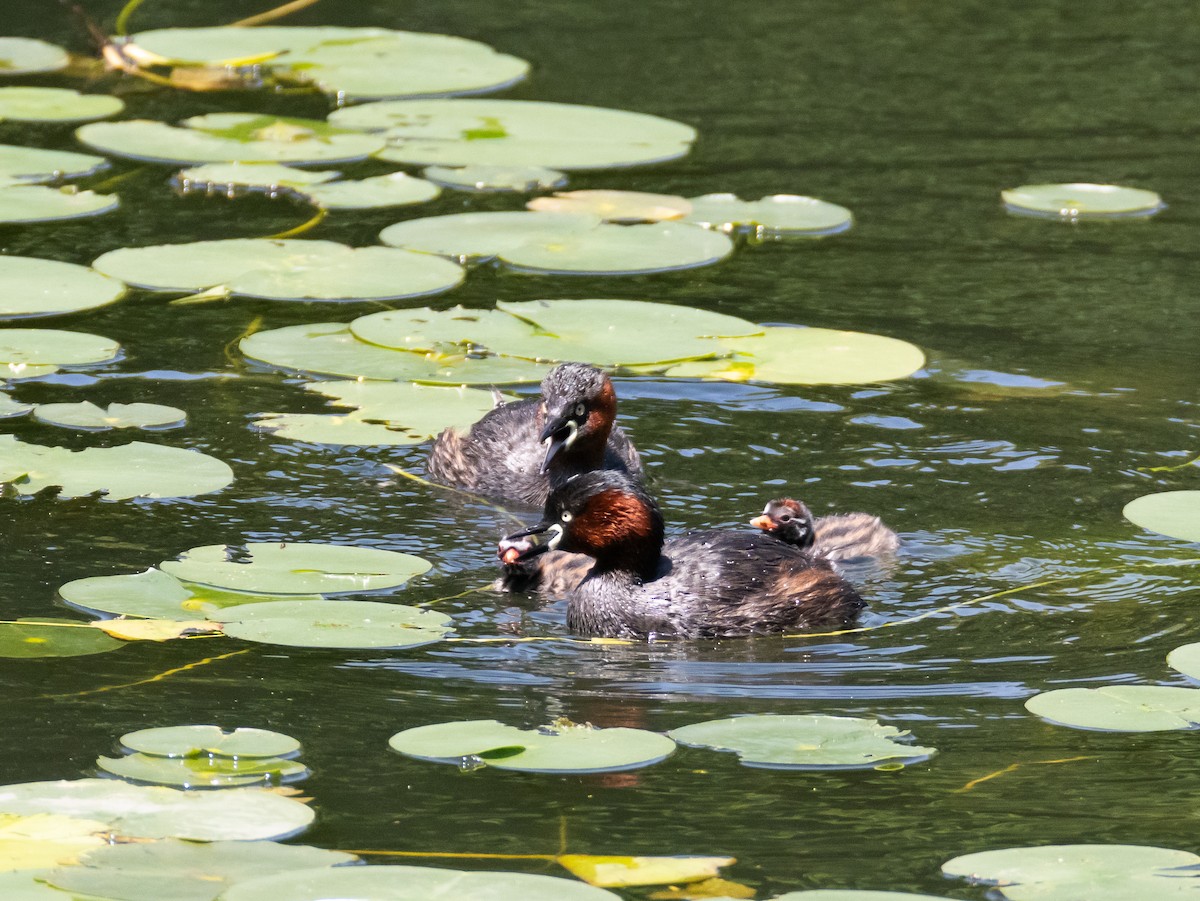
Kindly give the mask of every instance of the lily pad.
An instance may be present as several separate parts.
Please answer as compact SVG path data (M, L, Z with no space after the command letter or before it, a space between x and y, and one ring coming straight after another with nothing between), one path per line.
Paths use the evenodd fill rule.
M234 481L232 469L220 460L195 451L140 442L105 448L91 448L80 451L22 443L10 435L0 435L0 483L8 483L20 494L31 495L50 487L59 486L59 497L78 497L100 492L110 501L136 497L188 497L220 490Z
M402 380L441 385L538 383L551 366L517 359L489 357L479 358L462 355L447 358L387 349L357 339L346 323L317 323L312 325L291 326L256 333L242 340L239 347L247 357L289 371L385 380Z
M819 237L847 231L853 224L852 212L844 207L811 197L785 194L767 196L755 201L744 201L732 193L706 195L690 199L693 209L686 217L687 221L725 232L750 232L760 235Z
M236 840L247 841L287 838L305 829L313 819L313 811L303 803L260 788L237 788L219 792L195 792L155 786L137 786L111 779L84 779L71 781L39 782L0 786L0 813L22 814L51 813L106 822L114 833L125 838L176 838L198 841Z
M1166 659L1169 666L1193 679L1200 679L1200 643L1191 643L1174 649L1168 654Z
M102 157L67 151L55 151L32 147L8 145L0 145L0 181L14 179L34 183L48 182L91 175L109 166L108 161Z
M153 568L141 573L127 575L92 577L72 581L58 588L60 597L69 604L85 610L120 615L187 621L207 616L222 608L250 603L280 600L278 595L262 595L227 591L180 581L173 576ZM320 600L320 594L288 595L289 600Z
M111 212L119 207L119 198L112 195L103 195L88 191L80 191L69 185L59 188L40 185L7 184L0 186L0 223L22 224L84 218Z
M0 623L0 657L15 658L66 657L83 656L111 651L121 647L123 643L91 628L83 622L55 617L37 617L18 620L12 623Z
M69 61L68 53L61 47L36 39L17 37L0 37L0 75L7 76L56 71L66 67Z
M460 765L468 758L501 769L535 773L589 773L619 771L639 768L662 761L675 750L675 742L658 733L629 728L602 729L562 722L535 730L524 730L502 724L492 719L428 725L402 731L388 739L392 749L410 757Z
M384 423L365 420L359 411L342 415L332 414L303 414L273 413L259 414L263 417L253 422L255 427L280 438L313 444L362 447L409 446L422 443L425 439Z
M45 874L45 881L63 891L123 901L213 901L227 888L234 883L266 875L353 863L357 858L350 854L304 846L287 846L269 842L244 842L222 841L200 844L169 839L157 842L107 846L88 853L77 866L64 867Z
M105 408L86 402L43 404L38 406L35 412L35 418L43 422L64 427L95 431L100 431L125 428L152 429L174 428L183 426L186 420L186 413L182 410L168 406L146 403L121 404L114 403Z
M348 325L356 337L371 344L394 349L441 356L460 355L475 351L496 351L508 345L527 341L534 332L534 325L502 310L477 310L456 306L446 310L423 309L387 310L360 317Z
M262 162L331 163L360 161L374 154L385 145L382 138L357 131L337 128L318 120L279 117L246 113L212 113L187 119L177 126L150 120L129 120L118 122L97 122L82 126L75 133L80 142L104 153L136 160L172 164L193 164L215 162Z
M463 213L409 220L384 228L379 237L385 244L410 250L440 255L464 262L482 262L504 257L508 253L527 244L541 241L561 242L576 234L593 231L601 224L599 218L588 214L572 213L543 214L519 212L485 212Z
M1153 215L1166 207L1158 193L1146 190L1105 184L1069 183L1027 185L1001 192L1002 198L1009 212L1070 220L1105 218L1143 217Z
M450 99L394 101L343 108L331 114L330 122L341 127L384 131L388 145L377 157L402 164L458 166L481 165L521 166L534 165L563 170L590 170L663 162L687 155L696 136L695 129L681 123L649 115L612 109L547 102L512 100Z
M898 339L865 333L815 328L783 327L764 327L757 336L726 339L717 342L730 358L698 363L686 363L668 370L666 374L673 377L703 378L736 381L756 380L781 384L860 384L905 378L924 366L925 358L920 348Z
M96 764L101 770L131 781L187 788L221 788L265 784L279 784L308 776L308 768L297 761L271 757L242 759L209 756L181 758L171 758L135 753L117 758L99 757Z
M594 215L607 222L626 223L663 221L682 219L692 212L692 203L680 196L621 190L577 190L532 199L526 205L528 209L541 212L574 212Z
M9 328L0 331L0 363L13 364L85 365L107 362L117 358L121 346L115 341L91 334L61 330L41 329Z
M1137 732L1160 731L1195 728L1200 722L1200 689L1160 686L1119 685L1096 688L1076 688L1052 690L1030 698L1024 703L1027 710L1056 724L1084 729Z
M358 649L413 647L437 641L450 630L452 620L443 614L410 606L366 601L321 601L282 601L227 608L213 615L223 623L226 635L244 640L297 647Z
M9 418L26 414L35 408L33 405L23 404L12 399L7 393L0 392L0 419Z
M400 172L359 180L337 181L339 173L331 171L313 172L271 163L230 163L204 165L183 170L173 179L185 194L196 190L233 196L240 190L254 190L272 195L285 194L297 197L324 209L356 209L389 207L423 203L435 198L441 191L433 183Z
M392 300L445 292L457 286L465 273L453 263L432 256L384 247L351 248L334 242L297 239L230 239L114 250L97 258L94 268L132 285L158 291L198 291L224 288L233 294L263 299L345 301Z
M1130 502L1123 509L1124 517L1137 525L1152 531L1189 542L1200 542L1200 490L1180 490L1145 495Z
M317 870L302 870L238 882L226 891L220 901L262 901L265 897L277 901L326 901L330 899L369 899L373 901L528 901L617 901L618 895L577 881L542 875L505 872L470 871L405 866L371 865Z
M173 758L180 757L214 756L233 758L265 758L294 756L301 748L300 742L290 736L269 730L242 727L227 732L216 725L190 725L184 726L149 728L125 734L120 739L122 745L132 751L152 756Z
M814 715L756 715L708 721L671 730L668 735L683 744L737 752L740 761L746 766L784 769L871 768L883 763L909 763L926 759L936 753L936 749L901 742L909 733L867 718Z
M579 275L638 275L688 269L715 264L731 254L734 246L728 236L685 223L656 222L629 226L603 224L590 231L560 240L546 239L528 242L501 255L502 261L517 271L542 274Z
M251 60L265 65L280 77L312 85L345 101L476 93L503 89L525 78L530 66L523 60L498 52L484 44L454 36L371 28L262 26L258 27L169 28L138 33L132 39L136 47L174 62L239 65Z
M103 847L107 842L105 837L106 823L50 814L35 814L26 816L0 814L0 873L11 871L36 871L46 867L73 863L78 856L90 849ZM1 896L7 901L21 898L22 894L5 892ZM9 887L0 881L0 892Z
M945 876L965 878L971 882L997 886L999 896L1016 901L1074 901L1083 897L1091 901L1140 901L1177 897L1192 897L1200 886L1195 873L1200 857L1192 853L1148 846L1105 844L1078 844L1004 849L970 854L954 858L942 866Z
M120 113L125 106L120 99L108 95L92 94L85 95L73 90L63 88L11 86L0 88L0 121L6 120L44 122L79 122L105 118ZM0 63L0 74L5 72Z
M575 854L559 854L556 862L591 885L613 887L691 883L717 876L720 868L734 864L737 859L729 857L655 857Z
M567 181L566 173L540 166L509 166L474 165L459 167L430 166L421 173L428 180L436 184L466 192L499 192L530 193L537 190L548 190L563 186Z
M48 316L95 308L114 302L124 296L126 289L122 283L85 267L65 262L20 256L0 256L0 318ZM0 208L3 204L4 190L0 188Z
M175 560L163 562L159 568L179 579L228 590L281 595L321 593L326 594L373 591L396 587L429 570L432 566L421 557L373 548L330 544L269 542L265 543L248 543L242 546L215 545L192 548Z
M256 189L270 193L274 193L282 189L296 189L301 192L311 186L331 181L340 177L340 172L330 170L318 171L301 169L273 162L232 162L228 163L210 163L183 169L173 177L172 182L186 193L196 190L229 194L238 189Z
M769 900L771 901L950 901L942 896L934 896L901 892L847 889L845 890L813 890L789 892Z
M0 361L0 379L5 379L11 381L27 380L45 377L60 371L60 366L52 364L8 363Z

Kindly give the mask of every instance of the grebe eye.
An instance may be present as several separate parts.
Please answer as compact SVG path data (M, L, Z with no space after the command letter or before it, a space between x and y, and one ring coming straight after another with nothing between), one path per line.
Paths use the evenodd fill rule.
M793 516L789 513L783 513L779 515L779 520L784 523L792 521Z
M563 511L560 518L563 523L569 523L573 520L573 515L568 511Z
M581 402L575 405L574 412L575 417L581 417L585 414L586 409L585 405Z

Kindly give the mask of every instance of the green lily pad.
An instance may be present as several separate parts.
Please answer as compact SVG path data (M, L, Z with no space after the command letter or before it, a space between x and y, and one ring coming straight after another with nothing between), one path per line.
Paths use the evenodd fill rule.
M325 594L372 591L396 587L429 570L432 566L420 557L376 548L296 542L284 544L270 543L248 543L242 546L214 545L191 548L175 560L162 562L159 568L178 579L228 590L274 595Z
M925 358L920 348L898 339L864 333L816 328L766 327L757 336L726 339L717 342L729 358L672 367L666 374L673 377L720 379L732 381L754 380L784 384L860 384L905 378L924 366Z
M428 308L383 311L360 317L348 325L354 336L373 345L405 351L442 356L485 350L496 350L526 341L534 334L534 327L529 323L502 310L477 310L456 306L445 311Z
M0 75L7 76L56 71L65 68L69 61L68 53L61 47L36 39L17 37L0 37Z
M562 722L534 730L524 730L502 724L494 720L476 720L428 725L402 731L388 739L393 750L411 757L460 765L469 757L499 769L539 773L588 773L618 771L638 768L659 762L674 752L675 743L659 733L629 728L602 729Z
M16 381L40 378L53 374L60 371L60 366L53 364L45 364L13 363L0 362L0 379L5 379L11 381Z
M45 122L79 122L105 118L120 113L125 106L119 98L106 95L92 94L85 95L74 90L62 88L9 86L0 88L0 121L7 120ZM0 64L0 74L5 72Z
M323 184L309 189L306 194L318 207L329 209L362 209L400 206L424 203L437 197L441 190L432 183L400 172L359 180L349 180Z
M655 222L637 225L602 224L595 229L560 240L548 239L528 242L501 254L501 260L513 269L527 273L573 275L637 275L688 269L715 264L726 258L733 250L733 243L725 234L711 231L686 223Z
M453 36L372 28L259 26L255 27L171 28L137 33L132 39L136 46L171 61L223 65L257 59L280 77L312 85L322 91L350 101L487 92L510 86L524 78L530 66L523 60L497 52L485 44Z
M45 870L24 870L20 871L0 873L0 896L7 901L69 901L63 893L46 885L39 878L45 874Z
M542 241L561 242L576 234L592 231L600 225L599 217L577 213L542 214L516 211L462 213L409 220L384 228L379 237L385 244L414 251L444 256L464 262L482 262L504 257L508 253L526 244Z
M242 340L239 347L247 357L290 371L371 379L403 380L440 385L538 383L551 366L516 359L466 357L446 358L386 349L357 339L346 323L318 323L311 325L290 326L256 333Z
M745 766L785 769L852 768L871 768L883 763L908 763L923 760L935 754L937 749L899 742L910 733L880 723L874 719L818 715L757 715L714 720L682 727L668 732L669 736L683 744L736 752Z
M535 198L526 204L528 209L541 212L574 212L595 215L605 222L626 223L665 221L686 218L693 208L691 202L681 196L618 190L579 190Z
M0 363L13 364L85 365L108 362L116 358L120 350L120 344L109 339L86 333L47 329L8 328L0 331Z
M49 884L68 892L123 901L214 901L232 884L266 875L347 864L357 860L354 855L304 846L287 846L269 842L244 842L222 841L201 844L168 839L159 842L116 845L97 849L84 855L78 866L61 867L44 875Z
M148 119L90 123L77 129L76 135L80 142L104 153L136 160L172 164L193 164L215 162L267 162L322 163L355 162L373 155L385 145L382 138L357 131L335 128L322 121L240 113L214 113L185 120L177 127Z
M1075 688L1054 690L1030 697L1024 704L1027 710L1056 724L1084 729L1138 732L1189 729L1200 725L1200 689L1159 686L1119 685L1096 688Z
M94 268L132 285L158 291L198 291L224 288L234 294L257 298L287 300L317 299L331 301L390 300L440 293L456 287L464 277L463 269L452 263L432 256L384 247L351 248L334 242L297 239L227 239L114 250L97 258Z
M26 414L35 408L33 405L23 404L12 399L7 393L0 392L0 419L9 418Z
M59 596L69 604L84 610L118 615L184 621L203 619L222 608L257 602L277 601L281 596L228 591L192 583L186 583L160 570L152 568L141 573L126 575L91 577L68 582L59 588ZM324 596L317 594L288 595L288 600L320 600Z
M149 728L125 734L120 739L122 745L132 751L151 756L172 758L183 757L213 756L233 758L265 758L294 756L300 749L300 742L290 736L275 731L242 727L227 732L216 725L189 725L183 726Z
M114 639L97 629L89 627L87 623L56 617L38 617L18 620L14 623L0 623L0 658L72 657L108 652L123 646L124 642Z
M499 192L530 193L537 190L549 190L563 186L567 181L567 176L559 171L540 166L509 166L474 165L459 167L431 166L422 171L424 178L436 184L466 192Z
M303 803L260 788L236 788L218 792L196 792L156 786L137 786L113 779L84 779L28 783L0 786L0 812L19 814L53 813L106 822L115 834L129 838L176 838L205 842L221 840L253 841L285 838L300 832L314 820L313 811Z
M228 163L210 163L183 169L173 177L172 182L185 192L198 191L231 194L237 189L256 189L270 193L286 188L297 189L301 192L311 186L335 180L341 176L339 172L330 170L318 171L302 169L271 162L232 162Z
M1200 679L1200 643L1192 643L1175 648L1168 654L1166 659L1169 666L1193 679Z
M1074 901L1085 898L1089 901L1142 901L1180 896L1192 897L1200 886L1195 873L1200 857L1192 853L1148 846L1105 844L1081 844L1012 848L963 855L946 862L942 868L944 875L995 886L1000 895L1013 901Z
M843 232L852 227L853 219L851 211L841 206L810 197L784 194L767 196L755 201L744 201L732 193L705 195L691 199L693 210L685 217L687 221L725 232L742 231L762 235L819 237Z
M45 150L40 148L9 145L0 145L0 181L13 179L34 183L48 182L91 175L109 166L108 161L102 157L74 152Z
M1155 532L1186 541L1200 542L1200 490L1180 490L1145 495L1130 502L1123 508L1123 515L1134 524Z
M769 901L950 901L942 896L934 896L901 892L847 889L843 890L825 890L820 889L785 893Z
M663 162L687 155L696 136L695 129L681 123L645 114L587 106L520 100L446 99L395 101L344 108L330 114L330 122L340 127L385 131L387 148L376 155L383 160L405 164L456 166L483 165L518 166L534 165L563 170L589 170Z
M187 419L184 410L162 405L145 403L122 404L115 403L103 408L87 401L75 403L40 404L35 411L35 418L43 422L64 427L96 431L125 428L156 429L182 427Z
M266 413L253 422L253 426L280 438L313 444L363 447L408 446L422 443L427 439L381 422L365 420L362 413L357 411L347 414L308 414Z
M441 191L432 183L400 172L359 180L338 181L339 173L331 171L317 172L296 169L273 163L214 163L182 170L174 179L184 193L199 191L233 196L239 191L253 190L271 195L291 194L324 209L365 209L418 204L434 199Z
M91 448L78 451L23 443L10 435L0 435L0 483L9 483L19 494L30 495L57 485L60 497L77 497L101 492L108 501L137 497L189 497L221 490L233 481L233 470L220 460L195 451L140 442L105 448Z
M48 316L95 308L114 302L124 296L126 289L122 283L85 267L59 261L17 256L0 256L0 318ZM0 206L5 192L0 188Z
M220 901L262 901L265 897L277 901L327 901L331 899L369 899L373 901L528 901L617 901L618 895L572 880L543 875L505 872L468 871L404 866L378 865L296 871L239 882L227 890Z
M289 600L227 608L213 615L224 624L226 635L244 640L297 647L358 649L413 647L437 641L450 631L452 620L444 614L405 605L365 601L329 600L296 602Z
M84 218L111 212L119 207L119 198L113 195L103 195L88 191L80 191L72 186L56 187L20 184L0 184L0 223L21 224Z
M101 770L131 781L187 788L221 788L265 784L278 784L308 776L308 768L297 761L271 757L242 759L209 756L182 758L170 758L134 753L118 758L99 757L96 764Z
M1105 184L1070 183L1027 185L1001 192L1002 198L1009 212L1070 220L1098 218L1118 218L1150 216L1166 208L1160 196L1153 191Z

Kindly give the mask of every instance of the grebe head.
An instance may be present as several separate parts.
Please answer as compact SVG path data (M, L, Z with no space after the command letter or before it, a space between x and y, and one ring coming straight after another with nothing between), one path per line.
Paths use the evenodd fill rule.
M643 489L637 480L625 473L614 471L594 471L572 477L549 496L541 523L508 536L499 542L499 557L505 564L512 565L547 551L556 549L586 554L597 560L593 571L600 573L617 569L630 570L646 580L654 577L664 539L664 524L658 505Z
M540 470L545 475L555 457L577 445L595 455L597 463L601 459L616 417L616 395L609 377L600 370L584 363L563 363L547 374L541 385L545 414L545 425L539 439L548 447Z
M779 498L769 502L761 515L750 520L750 524L764 531L773 533L781 539L802 549L812 547L815 541L812 515L804 504L791 498Z

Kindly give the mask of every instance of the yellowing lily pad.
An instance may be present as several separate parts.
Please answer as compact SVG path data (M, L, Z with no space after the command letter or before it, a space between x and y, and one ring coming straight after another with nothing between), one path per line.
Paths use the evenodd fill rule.
M47 87L0 86L0 121L7 120L42 122L78 122L106 118L122 111L124 104L120 99L108 95L92 94L85 95L71 89ZM1 63L0 74L5 74Z
M1080 219L1141 217L1153 215L1166 207L1159 195L1152 191L1107 184L1070 183L1026 185L1000 193L1009 212L1075 221Z
M85 401L76 403L43 404L38 406L34 415L37 420L64 427L95 431L129 428L146 429L161 429L182 427L186 420L186 412L177 408L150 403L110 404L106 409Z
M612 887L690 883L716 876L720 868L734 864L737 859L729 857L657 857L563 854L556 858L557 862L578 877L592 885Z
M364 601L281 601L226 608L214 615L224 623L224 632L231 637L251 641L297 647L358 649L413 647L437 641L451 630L451 618L438 612L404 605Z
M1200 689L1163 686L1117 685L1095 688L1074 688L1054 690L1030 697L1024 704L1027 710L1056 724L1084 729L1137 732L1161 731L1194 728L1200 725Z
M687 221L725 232L741 231L754 233L758 235L819 237L844 232L852 226L853 218L851 211L841 206L810 197L784 194L767 196L755 201L744 201L733 194L711 194L691 199L692 210L686 217Z
M17 256L0 256L0 318L48 316L95 308L114 302L124 296L126 289L122 283L85 267L59 261ZM0 207L4 191L0 188Z
M611 190L576 190L532 199L526 205L528 209L541 212L575 212L592 214L607 222L626 223L673 220L686 218L693 208L691 202L680 196L631 191Z
M537 190L549 190L566 184L567 176L559 171L540 166L516 166L472 165L460 167L430 166L423 171L423 176L431 182L460 191L489 193L496 192L530 193Z
M241 727L227 732L216 725L189 725L145 729L124 734L120 740L122 745L132 751L159 757L188 757L211 756L234 758L254 758L291 757L300 751L300 743L292 737L275 731Z
M8 623L0 623L0 657L17 658L66 657L82 656L115 650L122 646L121 642L88 627L88 623L51 616L28 618Z
M91 626L113 637L123 641L146 641L161 642L204 634L217 634L221 632L220 624L205 620L143 619L117 618L92 622Z
M25 815L0 814L0 873L24 870L33 870L64 864L73 864L86 851L107 845L106 824L95 820L80 819L48 813ZM14 896L4 894L6 899Z
M1152 531L1185 541L1200 542L1200 490L1179 490L1145 495L1130 502L1123 508L1123 516L1135 524Z

